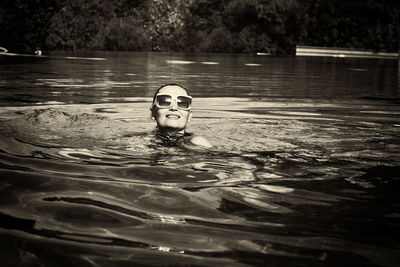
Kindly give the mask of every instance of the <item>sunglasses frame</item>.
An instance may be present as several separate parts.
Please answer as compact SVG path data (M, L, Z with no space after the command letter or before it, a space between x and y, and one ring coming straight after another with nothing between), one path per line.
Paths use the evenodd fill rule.
M169 94L162 94L162 93L156 95L154 101L153 106L155 106L160 109L164 109L169 108L171 107L173 102L172 100L174 100L178 109L187 111L191 110L192 101L192 97L187 95L179 95L175 97ZM158 103L158 96L168 96L171 98L171 102L169 106L160 106ZM178 106L178 98L180 97L189 98L190 100L190 104L189 108L183 108Z

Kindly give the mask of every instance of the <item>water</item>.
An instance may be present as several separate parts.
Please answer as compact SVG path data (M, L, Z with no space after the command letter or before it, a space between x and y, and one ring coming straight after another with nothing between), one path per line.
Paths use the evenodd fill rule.
M399 233L400 115L397 62L392 60L372 59L289 57L259 57L244 55L133 53L53 53L44 57L18 56L0 56L0 219L1 258L4 266L72 266L194 265L207 266L399 266ZM193 118L187 130L204 136L215 145L211 150L164 146L156 139L149 111L151 98L156 88L165 83L179 83L189 88L194 98Z

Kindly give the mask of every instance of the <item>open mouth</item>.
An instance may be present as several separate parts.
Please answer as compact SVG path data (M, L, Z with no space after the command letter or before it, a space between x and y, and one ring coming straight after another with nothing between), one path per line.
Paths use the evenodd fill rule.
M170 114L166 115L166 118L171 119L178 119L181 117L179 115L173 114Z

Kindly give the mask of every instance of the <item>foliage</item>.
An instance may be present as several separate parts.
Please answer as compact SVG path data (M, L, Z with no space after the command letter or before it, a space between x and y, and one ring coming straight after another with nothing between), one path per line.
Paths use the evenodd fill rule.
M138 19L134 16L126 16L128 17L114 18L109 21L104 29L101 33L102 38L103 42L103 49L110 51L134 51L151 50L150 41L146 32L143 26L143 20Z
M143 7L147 12L145 26L151 41L151 47L153 51L168 50L182 51L184 45L183 40L185 34L183 30L184 24L183 20L186 15L187 17L186 11L187 9L185 1L172 0L155 0L146 2Z
M368 0L330 0L332 1L316 0L310 1L302 0L306 8L310 20L308 24L308 30L306 38L303 39L303 43L308 45L362 48L372 49L376 51L384 50L398 52L399 36L399 22L400 6L396 0L384 0L380 1Z
M49 47L53 47L57 49L70 49L74 50L87 48L90 49L100 49L104 47L104 44L101 31L106 27L108 21L112 19L114 14L113 15L111 4L109 1L101 0L64 0L60 6L60 10L51 18L51 26L52 30L49 35L46 42Z
M333 0L329 1L321 0L52 0L2 0L0 6L0 45L12 51L32 51L39 47L43 49L84 50L177 51L194 52L242 52L246 53L265 52L277 54L293 54L297 44L302 45L345 47L392 51L397 51L399 43L399 21L400 5L394 0Z
M2 0L0 3L0 46L5 47L14 51L35 51L35 50L45 46L45 40L50 30L49 27L49 19L58 9L56 1L48 0Z

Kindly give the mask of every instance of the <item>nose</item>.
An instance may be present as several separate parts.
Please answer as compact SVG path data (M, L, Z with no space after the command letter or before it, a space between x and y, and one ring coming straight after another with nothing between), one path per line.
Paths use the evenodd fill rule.
M179 110L178 109L177 102L176 100L173 100L170 107L170 110L175 111Z

